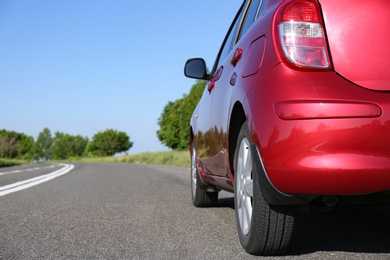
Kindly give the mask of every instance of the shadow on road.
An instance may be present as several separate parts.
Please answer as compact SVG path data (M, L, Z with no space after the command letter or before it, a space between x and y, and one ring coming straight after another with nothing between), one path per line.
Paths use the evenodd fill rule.
M217 207L230 208L234 210L235 209L234 206L234 197L231 197L227 198L222 198L218 200L218 202Z
M363 253L390 253L389 239L390 233L390 205L348 205L340 208L332 212L324 213L305 213L301 212L297 214L292 249L289 253L293 255L298 255L321 251L337 251Z
M290 255L299 255L312 253L320 251L334 251L364 253L390 253L389 239L390 235L390 205L347 205L328 212L297 212L296 216L295 229L291 249L287 254ZM222 207L234 209L234 198L221 198L218 202L218 207Z

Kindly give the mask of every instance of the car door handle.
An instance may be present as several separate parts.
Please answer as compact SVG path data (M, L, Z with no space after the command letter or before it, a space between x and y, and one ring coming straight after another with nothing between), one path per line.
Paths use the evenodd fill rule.
M218 81L222 74L223 68L223 66L221 66L214 74L208 85L208 90L210 93L215 86L215 82Z
M234 53L232 60L231 58L231 63L233 66L234 67L235 67L242 57L243 53L243 50L241 48L237 48L235 52Z
M215 86L215 81L210 81L208 84L208 91L211 92Z

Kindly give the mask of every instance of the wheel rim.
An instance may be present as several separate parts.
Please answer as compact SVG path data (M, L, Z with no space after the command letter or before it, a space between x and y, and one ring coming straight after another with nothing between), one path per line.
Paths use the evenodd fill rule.
M252 158L249 146L249 142L247 138L244 138L241 142L238 154L236 178L237 178L237 192L236 194L238 218L241 230L244 235L248 234L250 229L252 214L253 183L252 172Z
M191 181L192 195L194 199L196 195L197 175L197 170L196 155L196 151L194 147L194 145L192 149L191 162Z

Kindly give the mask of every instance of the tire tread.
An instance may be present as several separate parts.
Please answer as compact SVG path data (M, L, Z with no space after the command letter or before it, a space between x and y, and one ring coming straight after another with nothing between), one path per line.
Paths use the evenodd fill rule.
M236 214L239 239L242 246L249 254L267 256L276 255L280 255L286 252L289 247L293 233L294 225L294 207L269 205L265 200L259 188L260 186L258 175L255 171L255 167L253 167L253 196L252 200L253 206L251 226L248 234L244 236L241 230L238 219L238 214ZM250 140L250 133L247 123L244 123L240 131L237 143L237 147L240 145L242 138L246 138ZM236 153L234 157L234 166L236 167L238 149L236 147Z

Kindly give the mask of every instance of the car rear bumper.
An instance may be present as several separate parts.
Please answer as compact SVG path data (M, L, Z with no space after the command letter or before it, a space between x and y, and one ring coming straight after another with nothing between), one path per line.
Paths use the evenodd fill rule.
M252 121L249 125L253 135L253 139L259 150L261 163L268 180L277 191L283 194L312 195L358 195L390 190L390 93L373 91L361 88L346 80L333 72L325 73L307 73L292 71L282 66L278 66L249 91L248 97L249 101Z

